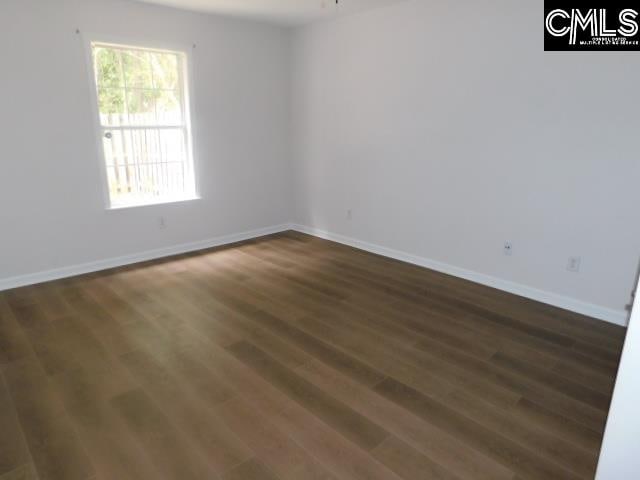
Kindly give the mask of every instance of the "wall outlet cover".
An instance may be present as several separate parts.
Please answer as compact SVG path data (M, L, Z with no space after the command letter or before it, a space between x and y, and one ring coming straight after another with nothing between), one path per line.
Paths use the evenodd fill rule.
M581 257L570 257L567 266L567 270L571 272L577 273L580 271L581 263Z

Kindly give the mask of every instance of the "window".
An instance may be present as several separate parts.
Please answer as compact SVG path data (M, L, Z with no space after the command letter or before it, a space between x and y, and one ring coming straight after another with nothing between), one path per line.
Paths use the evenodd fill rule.
M111 207L123 207L186 200L196 197L194 171L190 143L189 114L186 85L186 57L184 53L93 43L92 48L99 116L99 132L103 148L107 184Z

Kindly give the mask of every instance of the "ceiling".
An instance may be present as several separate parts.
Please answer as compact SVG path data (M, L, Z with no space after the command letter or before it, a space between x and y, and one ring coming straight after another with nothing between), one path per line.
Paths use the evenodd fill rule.
M405 0L338 0L340 5L336 6L335 0L138 0L144 2L203 12L244 17L292 26L301 25L326 18L350 14L399 2Z

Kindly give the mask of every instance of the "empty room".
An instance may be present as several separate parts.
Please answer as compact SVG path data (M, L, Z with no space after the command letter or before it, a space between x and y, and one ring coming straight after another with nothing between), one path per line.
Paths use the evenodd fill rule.
M634 480L640 477L640 295L636 295L640 265L640 8L632 2L594 2L585 7L549 0L0 0L0 480Z

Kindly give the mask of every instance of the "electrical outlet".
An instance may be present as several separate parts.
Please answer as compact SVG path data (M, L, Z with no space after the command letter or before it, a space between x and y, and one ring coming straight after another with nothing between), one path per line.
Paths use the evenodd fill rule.
M580 272L581 262L581 257L570 257L567 266L567 270L571 272L577 273Z
M513 253L513 244L510 242L508 241L504 243L504 254L508 256L511 256Z
M166 222L165 217L159 217L158 221L158 225L160 229L166 229Z
M347 220L351 221L353 217L353 214L351 209L348 209L346 213L346 216Z

